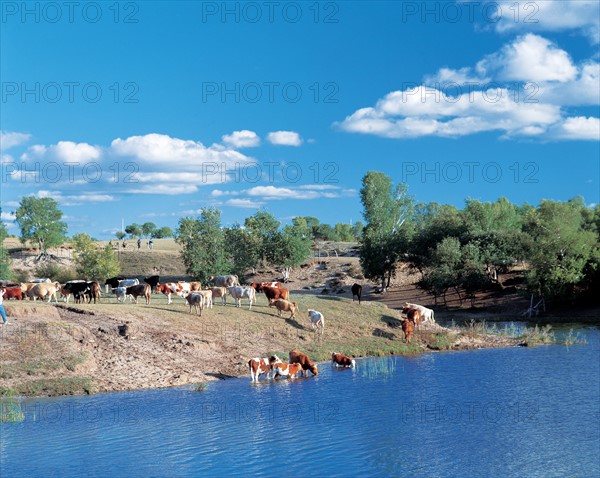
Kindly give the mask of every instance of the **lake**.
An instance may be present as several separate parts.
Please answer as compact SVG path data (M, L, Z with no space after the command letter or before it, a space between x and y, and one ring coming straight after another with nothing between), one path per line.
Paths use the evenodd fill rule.
M558 345L425 354L419 356L359 359L354 370L332 369L329 364L321 364L319 377L252 384L249 377L209 383L202 393L184 388L103 394L94 396L26 400L21 403L25 421L0 425L0 475L4 477L111 476L143 477L236 475L320 477L338 476L509 477L600 477L600 331L594 327L577 329L588 344L567 346Z

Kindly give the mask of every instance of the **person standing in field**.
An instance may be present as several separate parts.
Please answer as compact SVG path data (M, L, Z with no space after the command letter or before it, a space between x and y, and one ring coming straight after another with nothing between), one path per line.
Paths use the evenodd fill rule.
M0 289L0 316L2 317L2 321L3 325L10 325L10 322L8 322L6 314L3 303L3 299L6 292L6 288L2 287Z

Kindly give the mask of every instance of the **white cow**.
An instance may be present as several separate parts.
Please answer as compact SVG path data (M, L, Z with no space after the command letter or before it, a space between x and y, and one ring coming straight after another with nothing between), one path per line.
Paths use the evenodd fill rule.
M123 279L125 280L120 280L118 283L118 287L128 287L136 285L139 285L139 280L137 279Z
M325 323L323 314L315 310L308 309L308 318L310 319L312 328L318 330L316 331L323 334L324 328L324 323Z
M423 318L423 323L425 323L430 322L435 323L434 316L434 311L421 305L405 302L405 306L406 306L417 309L420 311Z
M117 300L117 302L125 302L127 295L127 288L125 287L116 287L118 288L114 288L111 290L115 293ZM130 300L131 302L131 298L130 296Z
M256 292L254 288L241 286L237 286L235 287L228 287L228 290L233 299L236 301L236 306L241 308L241 299L245 298L249 299L249 310L251 310L252 303L256 301Z

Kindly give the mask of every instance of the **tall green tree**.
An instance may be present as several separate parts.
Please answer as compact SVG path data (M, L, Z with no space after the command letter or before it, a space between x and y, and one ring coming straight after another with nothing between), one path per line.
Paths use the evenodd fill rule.
M168 227L164 226L155 231L152 235L152 238L159 239L174 237L174 233L172 229Z
M58 208L58 204L53 198L36 198L35 195L21 198L20 204L15 213L16 221L20 228L21 234L20 240L24 245L27 240L37 243L42 255L47 254L47 248L61 245L66 240L67 224L61 220L63 215L62 211Z
M233 226L224 230L225 244L225 249L230 262L232 266L232 272L240 276L245 273L250 269L256 268L260 260L260 242L258 238L249 231L238 224L234 224Z
M117 257L111 247L108 245L102 248L97 246L87 234L82 233L73 236L73 247L75 255L74 261L76 265L76 269L79 275L89 280L96 280L101 281L119 274L120 270L120 265Z
M402 251L406 249L410 237L408 225L414 210L414 201L408 194L407 185L401 184L394 187L390 178L381 172L368 172L363 178L360 194L363 207L363 215L366 223L360 243L360 261L365 277L375 280L380 280L382 290L386 289L393 274Z
M246 219L244 224L246 228L253 236L257 238L259 245L259 254L261 262L265 265L275 263L275 252L272 246L278 238L278 231L281 223L270 213L264 210L259 210L252 216Z
M6 250L4 245L4 241L8 236L8 231L5 223L0 221L0 279L10 279L10 273L9 258ZM0 212L1 214L1 207Z
M221 212L213 208L203 208L199 217L195 218L186 217L179 220L179 224L176 234L176 240L182 247L182 259L186 267L187 273L205 283L209 277L230 272L232 266L228 259L225 247L225 234L221 226Z
M125 227L125 232L130 235L131 238L137 238L141 237L142 233L142 228L138 223L134 223Z
M151 222L145 222L141 227L141 229L142 235L148 238L152 237L153 234L157 231L157 227L155 223Z

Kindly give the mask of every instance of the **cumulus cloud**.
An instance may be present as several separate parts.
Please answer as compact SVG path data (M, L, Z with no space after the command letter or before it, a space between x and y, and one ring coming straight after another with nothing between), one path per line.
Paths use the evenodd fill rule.
M264 202L247 199L232 198L228 200L223 205L227 206L242 208L248 208L255 209L259 208L265 204Z
M571 119L563 107L570 105L599 105L598 77L600 69L597 62L589 61L579 66L574 65L568 54L546 39L529 33L512 41L496 53L487 56L474 67L467 67L456 70L442 69L433 75L426 77L423 85L388 93L373 106L359 109L335 125L344 131L393 138L414 138L426 136L457 137L488 131L498 131L505 137L521 136L558 139L586 140L593 139L591 117L586 121ZM578 135L569 128L586 128ZM445 84L438 83L445 79L449 81ZM466 80L462 86L459 80Z
M248 204L249 208L250 204L261 205L266 201L289 199L304 200L309 200L321 198L334 198L347 197L356 195L355 189L345 189L338 186L328 185L307 185L292 187L280 187L269 185L267 186L257 186L243 190L231 191L227 191L216 189L211 192L211 196L217 198L232 196L236 196L226 201L225 204L234 205Z
M267 137L267 141L274 145L293 146L297 147L301 145L303 141L298 133L293 131L277 131L268 133Z
M567 139L590 140L600 141L600 119L592 117L583 117L571 117L566 119L562 122L554 126L551 131L552 136L558 139Z
M15 220L15 216L14 212L1 212L0 215L0 220L5 221L13 221Z
M545 1L529 2L515 2L511 0L498 0L499 21L496 25L496 30L500 32L507 32L523 30L536 31L575 31L587 36L594 43L600 42L600 3L596 0Z
M222 141L227 145L236 148L243 148L256 147L260 145L260 139L256 133L252 131L248 130L242 130L238 131L234 131L231 135L222 135Z
M88 193L72 195L63 195L63 193L59 191L41 190L36 194L40 198L46 198L46 197L54 199L63 206L76 206L85 203L109 202L117 199L112 195L100 193Z
M17 146L26 142L31 138L31 134L16 132L0 131L0 150L7 150L13 147Z
M21 160L25 161L34 159L55 160L66 162L84 163L92 160L96 160L100 159L102 152L101 148L97 146L93 146L87 143L77 143L70 141L59 141L58 143L48 146L38 144L32 146L21 156Z

